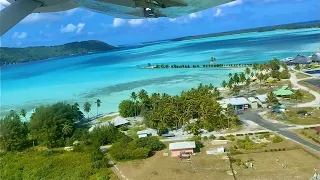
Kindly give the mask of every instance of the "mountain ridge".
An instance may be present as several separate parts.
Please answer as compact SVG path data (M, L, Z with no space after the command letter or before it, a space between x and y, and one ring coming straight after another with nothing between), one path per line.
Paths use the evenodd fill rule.
M77 55L82 55L94 53L99 53L107 51L116 49L116 47L101 41L95 40L90 40L86 41L77 41L64 44L60 45L48 46L33 46L21 48L13 47L0 47L0 66L20 63L35 61L48 59L55 58L72 56Z

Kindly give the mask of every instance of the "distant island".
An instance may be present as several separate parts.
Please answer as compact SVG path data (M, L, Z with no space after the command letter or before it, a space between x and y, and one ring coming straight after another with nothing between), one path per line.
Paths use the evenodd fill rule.
M318 20L314 21L312 21L296 23L287 24L270 26L253 28L248 29L244 29L231 31L223 32L213 33L202 35L190 36L178 38L171 39L168 41L179 41L197 39L206 38L222 36L229 35L246 33L255 32L261 32L278 30L283 29L283 30L287 30L309 28L320 28L320 21Z
M51 46L41 46L21 48L0 47L0 66L6 65L28 62L47 59L51 58L64 57L66 56L81 55L102 52L115 49L117 48L104 42L99 41L95 40L88 40L90 41L73 42L61 45Z

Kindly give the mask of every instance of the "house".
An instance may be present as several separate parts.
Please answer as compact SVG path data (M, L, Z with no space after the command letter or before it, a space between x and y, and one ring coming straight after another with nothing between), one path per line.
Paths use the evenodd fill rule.
M310 57L308 56L306 56L298 54L295 58L286 60L284 62L288 65L303 64L310 64L312 61Z
M222 100L218 100L217 102L219 103L222 108L222 109L226 109L227 107L227 106L226 102Z
M248 99L250 107L253 109L257 109L258 107L258 100L257 99L253 97L249 97Z
M147 130L141 130L143 131L138 131L137 134L139 138L151 136L153 134Z
M283 97L284 96L289 96L293 94L293 92L287 88L289 87L287 86L282 86L281 88L275 91L273 91L273 94L277 96Z
M213 154L214 155L224 153L225 151L224 147L220 147L212 150L208 150L207 149L206 154Z
M171 152L171 156L180 156L180 154L189 153L194 153L194 148L196 148L195 141L184 141L186 142L182 142L170 143L169 145L169 149Z
M316 53L312 55L310 56L309 56L312 62L320 62L320 53Z
M89 132L91 132L95 129L94 128L105 126L108 126L109 124L113 124L114 126L118 128L119 127L123 126L130 125L130 124L131 123L124 118L119 116L109 121L104 122L99 124L96 124L90 127Z
M264 107L262 108L267 107L267 95L265 94L263 95L259 95L255 96L255 99L257 99L258 106L262 107Z
M115 127L125 126L126 125L130 125L130 122L124 118L120 116L119 116L115 118L110 121L110 123L114 124Z
M249 103L247 99L243 97L233 97L235 98L231 98L225 99L223 100L225 104L231 104L235 110L247 110L249 105Z

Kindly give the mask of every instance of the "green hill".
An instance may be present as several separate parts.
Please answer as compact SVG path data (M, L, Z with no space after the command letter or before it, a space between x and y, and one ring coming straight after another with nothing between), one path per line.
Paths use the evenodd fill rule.
M61 45L53 46L44 46L30 47L22 48L0 47L0 65L16 64L17 63L27 62L46 59L58 57L87 54L101 52L103 52L117 48L115 47L103 42L94 40L90 40L88 41L74 42Z

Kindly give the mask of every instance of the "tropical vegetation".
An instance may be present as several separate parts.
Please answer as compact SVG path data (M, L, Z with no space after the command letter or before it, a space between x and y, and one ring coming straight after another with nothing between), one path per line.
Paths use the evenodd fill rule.
M135 102L131 100L124 100L119 106L120 115L126 117L129 115L134 115L136 107L140 113L140 115L144 117L145 123L148 127L157 129L159 134L163 134L169 129L177 129L183 127L188 131L196 135L199 134L201 128L211 131L223 129L235 126L238 120L236 116L232 115L226 115L222 113L222 108L217 100L221 98L219 89L211 85L204 85L200 84L199 86L188 91L184 91L179 95L172 96L165 93L164 94L154 93L150 95L143 89L137 93L137 100L138 106L134 106Z

